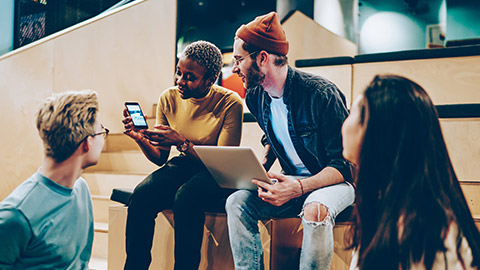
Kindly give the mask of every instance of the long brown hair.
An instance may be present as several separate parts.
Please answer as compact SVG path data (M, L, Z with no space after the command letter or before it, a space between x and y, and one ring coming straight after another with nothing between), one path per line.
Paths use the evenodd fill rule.
M457 246L457 255L461 262L465 265L459 252L460 242L463 236L467 239L473 254L473 266L480 267L480 235L475 225L449 157L435 107L425 90L413 81L394 75L377 75L366 89L364 95L367 114L365 132L360 155L356 180L356 207L354 213L354 224L351 231L351 248L356 248L359 256L358 265L360 269L409 269L412 263L423 263L427 269L431 269L437 252L445 251L444 240L450 224L457 224L458 229Z

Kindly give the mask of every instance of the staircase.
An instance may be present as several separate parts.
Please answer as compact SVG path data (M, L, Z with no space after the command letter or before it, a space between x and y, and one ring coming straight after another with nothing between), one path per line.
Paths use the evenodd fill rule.
M107 270L108 240L108 221L109 205L121 205L112 201L109 198L113 188L133 188L149 174L158 168L158 166L150 162L144 155L136 143L126 135L121 134L110 134L107 139L98 164L85 170L83 177L88 183L92 196L95 226L95 230L93 246L92 257L90 264L90 269ZM480 184L480 180L461 180L460 183L477 226L480 230ZM262 149L259 140L261 133L256 123L244 123L244 128L242 136L242 145L252 147L256 153L261 153ZM332 269L348 269L349 258L340 256L332 265ZM335 232L338 239L343 239L343 233L346 231L345 226ZM149 126L154 127L154 117L148 117ZM178 154L176 150L172 148L171 156ZM336 243L335 248L343 246L343 243ZM279 165L275 164L275 170L280 171ZM335 251L342 256L346 252Z
M82 176L88 183L92 197L94 217L94 238L92 256L90 263L90 269L95 270L107 270L108 246L108 217L109 205L121 205L109 199L113 188L133 188L149 174L158 168L158 166L150 162L144 155L136 143L131 138L121 133L119 134L109 134L97 165L86 169ZM153 127L155 121L153 120L148 123ZM152 116L148 119L154 119Z
M479 230L480 230L480 180L475 181L471 180L472 181L460 181L461 187L465 196L476 225Z

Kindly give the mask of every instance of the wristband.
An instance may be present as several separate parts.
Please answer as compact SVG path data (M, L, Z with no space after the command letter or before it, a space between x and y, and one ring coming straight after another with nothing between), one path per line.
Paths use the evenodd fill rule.
M186 140L182 142L176 146L177 150L182 153L186 152L189 148L190 146L190 142L187 138Z
M302 192L301 196L305 195L304 194L304 190L303 185L300 179L295 179L299 182L301 189L301 194Z

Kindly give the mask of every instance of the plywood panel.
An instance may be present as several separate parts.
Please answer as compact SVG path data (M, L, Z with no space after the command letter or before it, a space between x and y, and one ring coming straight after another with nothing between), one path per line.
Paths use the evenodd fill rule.
M298 269L302 244L303 230L301 219L297 218L286 218L282 219L273 219L271 222L271 246L270 263L271 269L285 270Z
M476 217L480 216L480 181L476 182L461 182L461 187L462 189L468 205L472 214L472 216Z
M257 157L261 158L263 151L263 146L261 143L261 138L264 133L263 132L257 123L258 122L253 122L249 123L243 123L241 146L247 146L252 148L257 156Z
M205 240L202 244L202 252L200 265L200 269L210 270L223 269L234 269L233 257L230 246L227 223L226 214L210 214L206 216L205 225L205 232L204 236Z
M473 119L441 119L441 125L448 151L458 178L463 181L480 180L480 118Z
M0 86L2 97L0 101L0 113L2 117L2 133L0 133L0 160L2 175L0 183L0 201L4 199L13 189L36 171L41 164L43 156L43 149L41 140L36 129L35 116L40 101L51 94L53 73L53 43L37 45L19 54L11 54L0 59Z
M351 226L346 223L342 224L336 224L334 228L334 252L332 260L331 270L347 270L351 268L349 268L352 256L352 251L346 249L347 245L345 238L349 231L350 227Z
M352 65L337 65L335 66L312 67L304 68L299 68L303 71L319 75L324 77L336 84L339 89L340 89L345 96L347 101L347 105L350 109L351 104L352 88Z
M108 270L118 270L122 269L126 258L125 251L125 230L127 214L127 208L123 206L110 206L109 211L108 257ZM173 269L173 241L174 232L167 215L159 214L156 220L155 232L152 253L152 264L150 269Z
M470 56L468 57L463 57L432 59L368 63L354 64L353 69L353 98L363 91L376 74L380 74L389 73L404 76L420 84L429 94L435 104L480 103L480 56Z
M294 66L295 60L303 59L343 56L353 56L357 54L357 46L349 40L335 34L322 26L299 11L296 11L291 17L282 24L289 42L289 51L288 56L290 65Z
M121 122L124 102L128 100L139 101L147 114L151 115L150 108L156 103L161 92L167 88L173 86L173 76L175 68L175 41L176 1L172 0L164 1L154 1L150 0L117 13L58 37L55 41L55 91L62 91L70 89L93 89L99 92L100 108L102 115L102 121L114 132L124 131Z
M417 82L428 92L435 104L480 103L480 56L463 57L417 60L353 64L353 98L359 95L373 78L376 73L390 73L404 76ZM478 165L480 158L480 119L442 119L441 123L447 146L456 172L460 180L480 180L480 169Z
M77 90L89 88L99 92L101 121L115 133L124 130L121 123L123 102L127 100L139 100L145 108L152 108L152 104L156 102L161 91L172 85L175 61L175 42L176 0L159 1L151 0L133 2L110 14L99 16L23 47L0 57L0 86L2 97L0 113L8 117L11 121L4 121L4 132L0 137L1 153L0 162L4 180L0 181L0 200L7 196L17 185L36 171L42 160L43 149L35 127L34 115L41 100L54 92L69 90Z
M263 146L261 143L261 138L264 133L256 122L250 123L243 123L241 146L251 147L256 155L261 162L263 155ZM281 167L277 159L272 166L270 170L277 173L281 172Z
M298 269L298 265L294 265L290 260L298 262L299 250L301 246L302 234L301 220L297 218L276 219L259 222L259 226L264 254L265 270L274 269ZM225 214L208 214L206 218L201 261L199 269L217 270L218 269L233 270L233 262L230 248ZM156 218L154 242L152 252L153 259L150 269L173 269L173 217L171 211L165 211ZM125 258L125 231L127 208L123 206L110 206L109 217L108 260L108 270L114 270L123 269ZM351 252L346 250L344 238L349 225L343 224L337 224L334 229L334 238L335 244L334 255L331 269L347 269L351 259ZM280 264L289 262L290 268ZM289 258L286 262L284 256Z
M201 260L199 268L203 270L234 269L229 240L225 214L208 214L206 217L204 235L203 239ZM156 270L173 269L174 261L173 251L174 241L173 217L171 211L165 211L156 218L155 232L152 253L152 263L149 269ZM125 229L127 213L127 208L123 206L110 206L109 215L108 261L108 270L115 270L123 269L123 265L125 261ZM262 242L269 247L270 235L267 227L263 223L259 222L259 227L261 234ZM266 270L269 270L269 249L268 247L265 251Z

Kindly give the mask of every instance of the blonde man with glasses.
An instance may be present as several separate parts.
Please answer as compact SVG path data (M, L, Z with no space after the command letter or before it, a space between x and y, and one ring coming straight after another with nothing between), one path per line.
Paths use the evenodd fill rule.
M108 132L98 121L98 104L96 92L88 90L75 92L71 91L53 95L44 100L37 114L37 128L44 145L44 160L42 166L28 179L16 188L0 205L0 269L88 269L93 239L93 216L91 199L87 183L80 176L84 169L97 163Z

